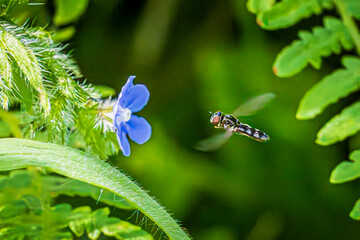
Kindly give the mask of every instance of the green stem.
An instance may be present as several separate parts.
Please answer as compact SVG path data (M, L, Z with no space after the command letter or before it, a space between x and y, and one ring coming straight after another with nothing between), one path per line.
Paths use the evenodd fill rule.
M59 174L103 188L119 196L124 199L134 207L141 211L166 233L171 240L190 240L190 238L163 207L161 206L141 188L118 170L107 163L93 156L81 151L71 148L58 145L22 139L12 138L2 138L0 141L0 171L5 171L28 167L29 166L38 166L43 167Z
M360 33L358 28L351 14L348 12L344 3L343 0L334 0L334 3L336 6L342 19L345 26L347 27L354 42L358 55L360 55Z

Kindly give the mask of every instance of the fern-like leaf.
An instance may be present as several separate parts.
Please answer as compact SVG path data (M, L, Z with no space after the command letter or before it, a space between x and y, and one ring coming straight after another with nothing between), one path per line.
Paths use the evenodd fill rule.
M133 225L126 221L123 221L117 218L112 217L108 217L110 212L109 208L97 209L93 213L89 207L82 207L76 209L71 212L74 215L81 215L83 217L72 220L69 224L70 229L79 237L83 235L86 230L89 239L98 239L101 233L104 233L105 235L115 237L116 239L127 240L137 239L146 240L152 240L153 238L150 234L143 230L139 227Z
M351 161L344 161L335 167L331 174L330 181L332 183L342 183L354 180L355 179L360 177L360 150L359 150L352 152L349 157Z
M273 6L276 1L277 0L248 0L247 3L247 7L249 12L256 14L262 12L263 12L269 9Z
M324 146L332 144L336 142L341 141L348 137L353 135L360 130L360 102L358 102L346 108L339 114L334 117L326 123L318 133L316 142L320 145L324 145Z
M356 57L343 57L342 62L346 69L341 69L336 71L330 75L327 76L309 90L308 90L303 98L300 103L297 113L296 117L299 119L310 119L322 113L325 108L329 105L337 102L341 98L343 98L356 91L360 89L360 59Z
M4 138L0 140L0 171L12 170L22 168L29 166L39 166L47 168L59 174L97 186L108 190L116 194L141 211L167 234L170 239L190 239L188 235L182 230L173 218L153 199L138 186L123 174L103 161L84 152L72 148L60 146L55 144L43 143L29 140Z
M332 17L324 17L324 27L315 27L312 33L305 31L300 31L299 34L300 40L294 41L291 45L284 48L278 55L273 66L273 70L276 75L280 77L289 77L294 75L304 69L309 63L316 69L320 68L322 61L322 57L331 55L333 52L339 54L341 51L341 47L347 50L352 49L354 45L351 36L349 32L342 22L336 18Z
M261 5L263 9L267 9L259 13L257 17L257 23L263 28L269 30L274 30L288 27L294 25L302 19L307 18L314 14L320 15L324 9L332 9L333 5L331 0L284 0L277 3L272 7L268 9L264 8L264 5ZM255 7L254 10L260 9L259 4L256 9ZM253 0L248 2L254 2Z
M360 19L360 1L356 0L342 0L345 5L347 11L353 16L358 19Z

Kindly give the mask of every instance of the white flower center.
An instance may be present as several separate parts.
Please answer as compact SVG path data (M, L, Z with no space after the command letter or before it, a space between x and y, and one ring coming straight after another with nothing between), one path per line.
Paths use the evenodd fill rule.
M126 122L130 120L131 116L132 113L130 109L126 108L122 108L120 106L117 110L116 118L118 118L115 120L122 122Z

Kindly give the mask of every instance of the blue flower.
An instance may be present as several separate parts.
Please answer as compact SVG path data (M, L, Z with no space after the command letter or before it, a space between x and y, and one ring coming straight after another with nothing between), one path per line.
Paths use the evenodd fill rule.
M121 150L125 156L130 156L130 147L129 142L126 135L130 136L130 139L139 144L142 144L149 140L151 133L151 127L149 123L143 118L137 116L133 114L141 110L147 103L149 99L150 94L146 86L142 84L138 84L134 85L133 82L135 76L130 76L127 81L125 85L123 86L115 105L114 104L113 111L114 131L115 131Z

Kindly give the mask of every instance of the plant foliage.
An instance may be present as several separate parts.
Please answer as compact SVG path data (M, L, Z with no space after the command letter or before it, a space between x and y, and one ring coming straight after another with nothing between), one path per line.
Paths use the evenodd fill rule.
M247 4L249 11L256 14L258 24L263 28L269 30L275 30L289 27L308 17L321 14L324 10L335 9L341 17L327 16L323 18L323 26L315 26L312 32L306 31L300 31L298 35L300 39L295 41L280 52L276 58L273 68L274 73L280 77L290 77L300 72L309 64L316 69L320 68L323 57L327 57L334 53L339 54L344 51L349 51L355 48L357 56L346 56L342 57L343 68L335 71L321 80L307 92L301 101L296 115L297 119L311 119L322 113L326 107L359 90L360 86L360 36L356 20L360 18L360 1L354 0L284 0L280 1L262 0L249 0ZM329 145L344 140L360 131L360 102L355 102L327 122L318 132L316 142L321 145ZM349 161L341 162L333 171L329 180L333 183L341 183L353 180L360 177L360 151L358 150L350 154ZM350 215L353 219L360 220L360 199L355 205Z
M68 203L55 204L54 199L61 195L88 197L103 203L123 210L140 211L171 239L189 239L189 237L163 208L141 188L118 170L104 161L109 156L118 152L119 148L116 136L112 129L112 120L106 115L112 112L114 90L105 86L94 87L86 83L75 61L69 53L65 53L64 46L54 40L55 34L33 24L26 24L19 27L16 23L16 9L28 6L28 1L1 0L0 26L0 171L10 171L9 175L0 176L0 239L71 239L75 236L79 237L85 234L91 239L98 239L102 234L119 239L153 239L152 235L143 230L139 227L118 218L109 216L110 212L109 207L93 210L88 206L74 208ZM75 21L83 14L88 4L87 0L81 1L55 1L56 13L53 20L57 26L66 25ZM48 173L55 173L68 177L66 178ZM17 170L25 167L28 170Z

